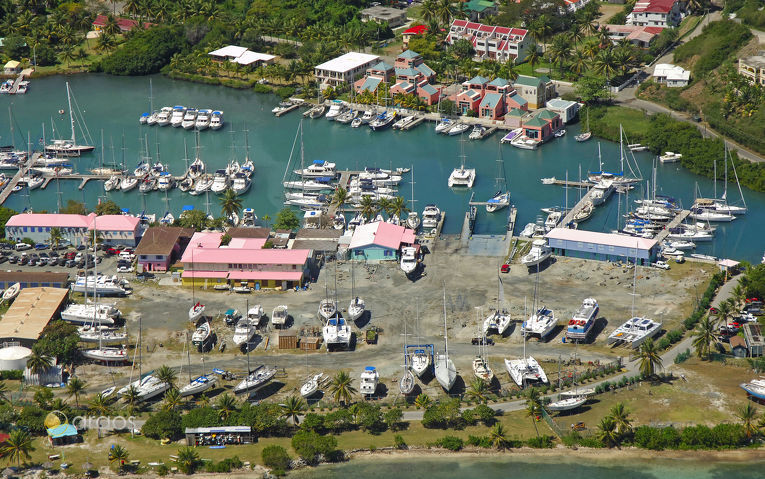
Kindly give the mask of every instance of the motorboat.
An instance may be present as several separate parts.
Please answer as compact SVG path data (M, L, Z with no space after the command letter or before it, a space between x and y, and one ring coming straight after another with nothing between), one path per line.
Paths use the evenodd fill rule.
M332 121L345 112L346 108L345 103L338 101L337 102L333 102L325 116L326 119Z
M337 303L335 299L331 298L326 298L321 300L318 311L318 315L326 321L328 320L337 314Z
M207 129L210 125L212 110L206 109L200 109L197 114L194 126L198 130L203 130Z
M533 267L541 264L551 257L552 251L544 239L537 239L532 242L532 246L529 252L521 258L522 264L528 267Z
M397 112L393 111L390 112L384 111L368 124L373 131L383 130L389 128L394 122L397 116Z
M187 176L187 177L183 178L178 184L178 189L183 192L188 192L193 189L194 185L194 181L193 178Z
M520 388L530 383L543 384L549 383L545 372L533 357L529 356L524 358L511 360L507 359L504 360L506 369L513 380Z
M512 323L511 317L508 311L503 309L501 310L495 309L488 315L483 324L483 334L486 335L494 331L502 337Z
M285 181L283 184L284 188L291 189L297 189L305 191L329 191L334 190L336 186L333 183L334 178L329 176L325 177L313 177L307 180Z
M437 227L439 222L441 218L441 212L439 208L434 204L430 204L425 207L423 211L422 218L422 227L429 230Z
M500 210L510 205L510 191L498 191L494 196L487 201L486 208L486 212L492 213Z
M224 124L223 115L223 111L213 111L210 122L210 129L215 130L222 128Z
M612 180L601 180L593 186L592 191L590 194L590 200L595 207L605 202L615 190L614 185Z
M171 118L173 111L173 107L163 107L157 115L156 120L157 125L162 126L166 126L170 124Z
M450 175L448 181L448 187L463 187L472 188L476 177L476 170L472 168L465 168L463 163L459 168L455 168Z
M184 114L181 126L187 130L195 128L198 111L194 108L188 108Z
M415 349L411 357L411 369L418 377L422 377L423 374L429 369L431 361L431 357L425 349Z
M301 397L308 398L314 395L318 391L325 379L325 378L323 373L319 373L309 377L302 385L300 389Z
M290 109L293 105L291 102L287 101L282 101L275 107L271 110L272 113L276 115L280 114Z
M546 232L548 232L557 227L561 220L563 216L563 212L559 210L554 211L549 212L544 224Z
M271 321L272 325L280 327L284 326L287 322L288 316L288 306L284 305L278 305L273 309L271 317Z
M594 298L586 298L581 305L573 315L567 326L566 335L567 339L580 340L587 339L595 323L597 315L599 311L599 306L597 302Z
M535 139L529 138L521 134L520 134L513 138L510 142L511 146L521 149L530 150L535 150L539 147L540 141Z
M414 272L417 268L418 264L415 247L408 246L403 248L400 263L400 267L403 272L408 275Z
M192 335L192 344L198 347L203 347L211 338L212 334L212 329L208 321L204 321L198 325L196 329Z
M114 175L107 179L104 183L104 188L105 192L109 192L120 188L121 177L118 175Z
M217 379L214 375L211 374L207 375L203 375L193 379L190 382L179 389L180 396L185 397L200 394L214 387L217 383Z
M138 184L139 178L132 176L124 176L120 182L119 189L124 192L130 191L135 188Z
M186 108L182 106L174 106L171 114L169 123L172 127L176 128L181 126L183 122L186 110Z
M472 364L474 375L485 383L489 384L493 381L494 377L494 372L490 367L487 360L479 356L479 357L474 358Z
M147 112L145 112L140 115L139 120L139 124L147 124L148 120L150 116L153 116L156 123L156 116L157 112L155 112L151 114Z
M363 122L361 118L362 117L355 117L351 123L351 127L354 128L358 128L362 126Z
M89 276L78 276L75 281L71 286L72 291L78 293L90 293L94 291L97 296L125 296L129 291L126 287L128 281L118 279L116 276L108 276L100 275L97 277L91 275Z
M566 130L561 128L562 129L557 130L554 134L555 137L558 138L562 137L566 134Z
M346 219L344 215L340 212L337 212L333 218L333 228L337 230L344 230L346 225Z
M126 331L102 326L85 325L78 328L79 342L102 343L123 343L127 340L128 336Z
M124 346L120 347L101 347L97 349L93 349L81 351L82 356L88 359L99 362L110 363L123 363L128 361L129 357L127 351Z
M78 303L73 303L65 308L60 314L61 319L70 323L86 325L94 323L100 325L114 325L116 320L120 317L120 312L113 304L93 303L82 304Z
M661 155L659 156L659 160L663 163L672 163L676 162L681 161L683 155L675 152L668 151Z
M518 137L523 133L523 128L517 128L512 130L503 137L500 141L501 144L510 143Z
M252 180L244 173L236 173L231 184L231 187L234 192L239 195L246 193L250 188L252 184Z
M543 340L554 330L557 325L557 319L555 318L554 311L543 306L535 311L522 325L521 332L525 339L530 336L537 336Z
M479 125L475 125L469 136L470 141L471 140L477 140L482 138L486 130L487 129L483 126Z
M379 374L374 366L367 366L361 374L360 377L360 381L359 392L364 396L370 396L375 394L376 392L379 381Z
M223 193L229 187L230 181L229 177L226 173L224 169L217 169L213 177L213 181L210 187L210 191L214 193L219 194Z
M660 331L662 326L661 322L654 321L643 317L632 317L616 329L608 336L607 345L624 344L631 346L635 350L647 339L657 335Z
M206 191L210 191L212 186L214 182L214 177L208 174L198 177L194 184L194 188L188 192L193 195L200 195L206 192Z
M234 330L233 341L236 346L241 346L249 342L255 334L257 330L256 326L259 323L255 323L249 318L249 314L248 317L244 317L239 320Z
M445 133L449 136L453 136L460 135L469 129L470 127L468 124L464 123L456 123Z
M331 177L333 178L337 175L335 163L328 162L323 160L314 160L311 165L301 170L295 170L295 174L305 177L311 177L315 178L322 177Z
M241 227L255 227L258 220L257 216L252 208L244 208L242 212L242 216Z
M406 221L406 226L416 232L421 224L420 218L417 212L412 211L408 213Z
M578 142L584 142L588 140L592 137L592 133L589 131L575 135L575 140Z
M348 317L350 321L355 321L363 315L365 311L365 301L356 295L351 301L347 309Z
M160 191L169 191L175 185L175 181L172 176L169 172L163 172L157 180L157 189Z
M566 411L573 410L585 404L589 399L585 396L580 396L576 397L572 397L561 399L549 403L544 407L548 410L553 411Z
M338 316L329 318L322 329L322 333L324 341L328 350L334 346L349 347L351 338L351 330L344 318Z
M436 125L435 128L435 132L438 134L442 134L447 132L452 128L454 124L453 123L450 119L446 118L442 118Z
M205 305L197 301L188 311L188 318L190 322L195 322L202 318L204 314L205 310Z
M247 392L252 392L256 391L264 386L275 376L277 369L271 366L261 365L249 373L247 377L238 384L234 389L234 394L239 394Z
M416 119L416 117L411 115L402 118L395 122L393 126L394 129L404 129Z
M676 250L690 250L695 248L696 246L695 242L684 240L669 240L662 243L662 247L665 247L669 249Z
M376 111L372 109L371 109L363 111L365 112L360 117L362 125L363 124L367 124L373 120L377 115Z
M342 124L346 124L350 123L357 118L360 114L358 110L348 110L337 117L335 121Z

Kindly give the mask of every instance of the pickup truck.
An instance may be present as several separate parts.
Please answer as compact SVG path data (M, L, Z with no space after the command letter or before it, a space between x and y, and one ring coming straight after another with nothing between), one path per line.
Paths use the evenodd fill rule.
M472 345L477 345L481 344L483 338L479 337L474 337L470 340ZM486 345L494 345L495 343L493 339L487 337L484 341Z

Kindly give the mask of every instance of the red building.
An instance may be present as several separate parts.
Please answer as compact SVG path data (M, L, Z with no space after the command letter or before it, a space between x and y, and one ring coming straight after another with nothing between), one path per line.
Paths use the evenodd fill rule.
M128 32L139 25L139 22L135 20L120 17L116 17L117 26L122 33ZM95 31L101 31L109 24L108 15L98 15L92 24ZM142 23L145 30L149 28L154 24L147 22Z
M428 33L428 27L424 25L415 25L402 32L402 40L404 48L408 50L408 45L411 38L418 35L423 35Z

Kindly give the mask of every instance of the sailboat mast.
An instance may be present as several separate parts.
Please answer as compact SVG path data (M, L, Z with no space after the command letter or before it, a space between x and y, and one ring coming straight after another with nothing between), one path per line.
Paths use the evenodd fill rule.
M71 137L72 145L76 145L75 130L75 123L71 103L71 99L69 82L66 82L67 96L69 112L71 128Z
M448 362L448 341L447 326L446 305L445 284L444 282L443 289L443 301L444 323L444 330L445 352L445 357Z
M727 188L728 184L727 167L727 154L728 153L724 152L724 190L722 198L723 199L727 201Z
M190 348L188 345L188 329L186 332L186 340L185 345L187 352L188 373L189 377L189 383L193 382L192 381L191 369L190 364Z

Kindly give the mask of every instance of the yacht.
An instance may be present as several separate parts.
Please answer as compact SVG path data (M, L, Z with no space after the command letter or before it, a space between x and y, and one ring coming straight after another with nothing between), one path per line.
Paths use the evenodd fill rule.
M444 353L437 353L436 355L434 368L436 379L445 391L450 391L456 381L457 371L453 361Z
M393 111L389 112L386 110L369 123L369 127L374 131L383 130L389 128L395 121L397 117L397 112Z
M363 111L365 112L360 116L361 124L367 124L373 120L377 116L376 112L372 109L371 109Z
M247 377L238 384L234 389L234 393L237 394L256 391L266 385L275 375L278 370L274 367L262 365L249 373Z
M351 330L344 318L337 316L336 317L332 317L327 321L322 330L323 338L328 351L334 346L349 347L351 338Z
M112 328L105 326L93 326L91 323L78 328L79 342L104 343L116 343L114 342L124 343L128 337L126 331Z
M412 273L417 269L418 263L416 255L416 248L409 246L403 248L400 263L400 267L403 272L408 275Z
M468 124L464 123L456 123L445 133L449 136L454 136L459 135L463 133L469 129L470 127Z
M422 217L422 227L429 230L437 227L439 222L441 218L441 211L435 204L431 204L426 206L423 212Z
M124 347L101 347L97 349L85 350L81 351L82 356L88 359L100 362L113 363L127 362L129 358L127 351Z
M240 195L245 193L251 188L252 180L244 173L235 173L232 183L231 182L231 187L235 193Z
M198 178L194 184L194 189L188 192L193 195L200 195L205 192L210 190L212 186L214 181L213 176L208 174L209 175L204 175Z
M157 125L162 126L166 126L170 124L171 118L173 111L173 107L163 107L157 115L156 119L157 121Z
M438 134L446 133L447 132L453 127L453 123L450 119L446 118L442 118L436 125L435 128L435 132Z
M408 214L406 221L406 226L416 232L421 224L420 218L417 212L411 210Z
M200 348L202 348L211 338L213 334L211 326L209 322L205 320L200 324L198 325L196 329L192 335L192 344Z
M661 322L654 321L643 317L633 317L620 326L609 335L607 342L608 345L619 344L625 344L629 345L634 349L638 348L646 339L654 336L660 332L662 326Z
M104 188L105 192L109 192L114 190L119 189L121 178L119 175L113 175L104 182Z
M379 381L379 375L375 367L367 366L361 374L360 377L360 382L359 391L363 396L367 396L374 395L377 389Z
M366 219L361 213L357 213L349 222L348 220L347 226L349 231L354 231L356 227L360 226L366 223Z
M318 311L319 317L326 321L328 320L337 314L337 302L332 298L326 298L321 300L320 305Z
M170 119L170 125L175 128L175 127L179 127L182 125L184 117L186 110L186 108L182 106L176 106L172 108L172 113Z
M157 189L160 191L168 191L173 188L175 182L172 176L169 172L162 172L157 180Z
M522 264L528 267L536 266L541 264L551 257L552 251L544 239L537 239L533 241L532 246L529 252L521 258Z
M198 112L195 108L188 108L183 117L183 120L181 125L184 129L188 130L194 128L196 124L196 120Z
M139 189L140 193L145 193L153 191L157 189L158 184L158 180L153 177L147 177L140 182Z
M741 215L746 214L748 210L746 206L732 205L723 200L713 200L711 207L716 211L722 213L727 213L731 215Z
M531 382L538 384L547 384L548 380L545 372L533 357L529 356L524 358L511 360L504 359L506 369L513 380L519 387L523 387Z
M471 140L477 140L482 138L486 129L486 128L480 125L475 125L472 130L469 136L470 141Z
M668 238L671 240L687 240L695 242L701 242L710 241L714 238L715 228L711 227L705 223L700 222L693 225L682 225L674 228L670 228Z
M244 208L242 213L242 223L241 223L243 227L255 227L258 220L258 218L255 214L254 209L250 208Z
M508 311L503 309L502 310L496 309L491 312L484 321L483 326L483 334L486 335L495 330L500 336L503 336L513 321Z
M199 376L179 389L180 396L183 397L204 393L203 392L214 387L217 383L217 379L213 374Z
M365 311L365 301L356 295L351 301L347 310L348 316L350 321L355 321L363 315Z
M474 168L465 168L463 163L459 168L455 168L450 175L448 181L448 187L463 187L472 188L474 183L476 174Z
M197 301L188 311L188 317L189 321L194 322L198 321L199 319L203 317L205 310L205 305Z
M526 338L532 335L537 336L543 340L554 330L557 325L557 320L554 315L554 311L543 306L530 316L528 320L524 321L521 328L522 335Z
M241 318L236 325L234 332L233 339L234 344L238 346L242 346L250 341L257 331L256 327L257 323L253 322L249 316Z
M222 128L224 124L223 115L223 111L213 111L210 122L210 129L215 130Z
M558 224L561 220L563 216L563 212L559 210L549 212L544 224L545 231L548 232L557 227Z
M765 380L761 379L754 379L749 382L740 384L740 387L745 390L747 394L760 400L765 400Z
M343 231L345 229L346 223L346 219L344 215L340 212L337 212L333 218L333 228L337 230Z
M319 373L309 377L302 385L300 391L302 397L307 398L311 397L318 391L325 379L324 375L323 373Z
M323 160L314 160L311 165L301 170L295 170L295 174L305 177L334 177L337 175L335 163L328 162Z
M219 194L223 193L229 187L230 181L229 177L224 169L217 169L213 177L213 181L210 187L210 191L214 193Z
M355 110L348 110L342 114L337 117L335 121L342 124L346 124L350 123L356 119L360 115L359 111Z
M204 162L200 158L196 158L189 166L186 175L193 179L197 178L205 173L206 168Z
M585 340L591 332L596 320L597 315L599 311L599 306L597 302L594 298L586 298L574 314L567 327L566 336L568 339L579 340Z
M328 112L326 113L325 118L330 121L334 120L343 113L345 112L346 108L345 104L341 102L334 102L330 107Z
M423 374L429 369L430 363L430 354L424 349L416 349L411 357L411 369L418 377L422 377Z
M487 384L489 384L493 381L494 373L490 367L487 360L479 356L474 359L472 364L474 375L480 379Z
M717 222L730 222L737 218L728 212L720 211L710 208L695 208L691 210L690 217L700 221Z
M501 192L503 191L498 191L494 196L487 201L486 208L486 212L492 213L500 210L510 205L510 191Z
M590 200L595 207L605 202L610 196L613 192L615 188L614 187L613 181L604 179L601 180L593 186L592 191L590 195Z
M203 130L207 129L210 125L212 111L208 109L200 109L197 114L194 126L198 130Z
M116 319L120 317L120 311L113 305L100 303L98 304L93 303L81 304L74 303L70 305L61 312L61 319L72 323L84 325L94 323L100 325L114 325Z
M272 312L271 321L272 325L280 327L285 325L287 323L288 315L288 307L285 305L279 305L274 308Z
M124 176L120 182L119 189L124 192L129 191L133 189L138 185L139 179L133 176Z
M663 154L664 155L659 156L659 160L663 163L672 163L676 162L681 161L683 155L675 152L668 151Z
M307 180L287 181L283 182L284 188L293 189L299 189L305 191L327 191L334 190L335 186L333 183L334 178L327 176L325 177L314 177Z
M107 276L99 275L97 278L91 275L89 276L78 276L76 280L71 286L71 291L79 293L94 292L99 296L123 296L129 293L125 286L127 282L124 280L120 280L115 276Z

